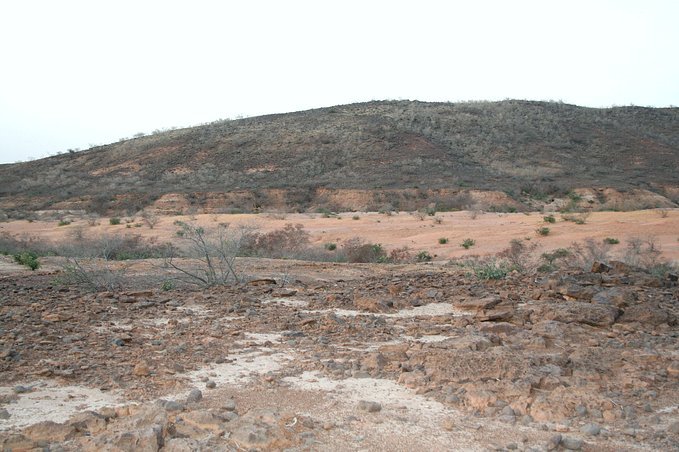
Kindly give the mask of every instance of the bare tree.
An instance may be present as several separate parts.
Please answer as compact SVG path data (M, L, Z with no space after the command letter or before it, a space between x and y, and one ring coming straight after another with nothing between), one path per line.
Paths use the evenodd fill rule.
M149 211L146 211L142 212L141 217L146 224L150 229L154 229L154 228L158 223L160 219L157 214L154 213Z
M216 228L208 230L185 222L176 222L180 228L177 233L184 243L184 251L187 257L193 259L194 265L189 262L182 262L178 261L180 249L172 246L165 260L165 266L177 273L177 278L189 283L202 286L224 285L233 282L240 283L243 279L236 268L236 257L251 236L251 228L241 226L237 228L230 227L228 223L222 223Z

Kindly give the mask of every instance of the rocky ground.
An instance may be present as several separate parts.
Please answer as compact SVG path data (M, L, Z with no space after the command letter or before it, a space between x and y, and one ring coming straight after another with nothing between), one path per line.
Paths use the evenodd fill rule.
M480 281L459 268L437 263L405 266L289 263L282 269L265 260L243 262L252 278L247 284L201 290L145 290L142 283L123 293L93 293L58 283L59 274L49 268L33 274L4 260L0 270L0 442L4 450L493 450L679 450L679 288L672 278L661 280L621 264L596 268L594 272L564 271L539 277L510 274L506 280ZM145 269L137 274L151 279L154 270Z

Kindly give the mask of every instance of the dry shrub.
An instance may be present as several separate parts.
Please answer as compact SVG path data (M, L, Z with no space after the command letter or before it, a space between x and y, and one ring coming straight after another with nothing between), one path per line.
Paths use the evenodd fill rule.
M250 232L246 238L246 242L242 251L244 255L274 258L296 258L308 248L310 240L309 232L305 231L302 224L294 224L288 223L283 228L266 233L258 233Z
M355 237L345 241L340 249L348 262L353 263L366 263L385 262L387 259L386 253L380 244L365 243L362 239Z
M539 246L535 243L528 243L524 240L516 239L511 239L509 247L498 254L498 257L508 263L510 268L514 269L522 273L532 273L537 269L538 265L534 256L534 251Z
M405 247L393 249L389 254L389 261L395 263L406 263L413 262L413 254L407 246L403 246Z
M602 241L591 238L587 238L582 242L575 242L568 248L569 254L565 259L565 261L569 266L581 268L585 270L589 270L594 262L608 262L611 245Z

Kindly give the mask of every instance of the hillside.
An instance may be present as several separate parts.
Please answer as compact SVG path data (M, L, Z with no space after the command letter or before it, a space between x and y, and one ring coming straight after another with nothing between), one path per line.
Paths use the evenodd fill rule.
M159 133L86 150L18 164L0 165L0 209L72 208L99 211L134 211L179 195L183 203L196 208L276 208L299 210L315 207L343 208L341 197L373 197L368 208L390 203L401 209L436 201L443 208L455 208L465 203L464 193L473 190L503 192L498 201L528 208L530 199L548 201L578 188L614 188L618 193L642 189L662 195L666 204L679 202L679 108L663 109L632 107L593 109L558 103L515 101L498 102L430 103L403 101L370 102L292 113L216 122L207 125Z

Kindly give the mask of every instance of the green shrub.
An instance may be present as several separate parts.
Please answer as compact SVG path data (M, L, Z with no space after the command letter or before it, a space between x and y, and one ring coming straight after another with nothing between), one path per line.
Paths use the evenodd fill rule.
M346 256L346 260L351 263L383 263L388 261L386 252L380 244L365 243L360 238L357 237L344 241L341 252Z
M556 221L555 217L553 215L550 215L543 217L543 220L548 223L555 223Z
M58 222L58 226L66 226L71 224L71 221L62 219Z
M432 260L433 259L429 252L425 251L422 251L417 254L416 259L419 262L428 262Z
M538 235L545 236L549 235L550 231L550 228L546 227L541 227L537 229L536 232Z
M38 260L38 256L35 252L29 251L25 251L14 255L14 259L18 264L23 265L31 269L31 270L35 270L41 266Z
M356 215L355 215L351 218L354 220L359 220L360 218L360 216Z
M117 225L121 224L121 219L117 217L113 217L112 219L111 217L109 221L110 225Z
M174 289L175 287L175 285L173 281L169 280L165 280L162 284L161 286L161 290L165 291L169 291Z
M616 238L607 237L602 241L606 244L613 245L618 244L620 243L618 239Z
M330 251L334 251L337 249L337 245L334 243L326 243L324 247L325 247L326 250Z
M475 245L475 240L474 240L470 238L467 238L459 245L467 249Z
M473 269L475 274L479 279L486 280L497 280L505 278L509 270L508 266L503 263L499 263L493 260L492 260L476 265Z
M562 220L564 221L573 222L580 225L585 224L588 217L589 217L590 213L591 212L582 212L584 213L574 214L563 214L562 216Z
M445 244L447 244L449 240L448 239L448 238L443 237L438 239L438 243L442 245Z

